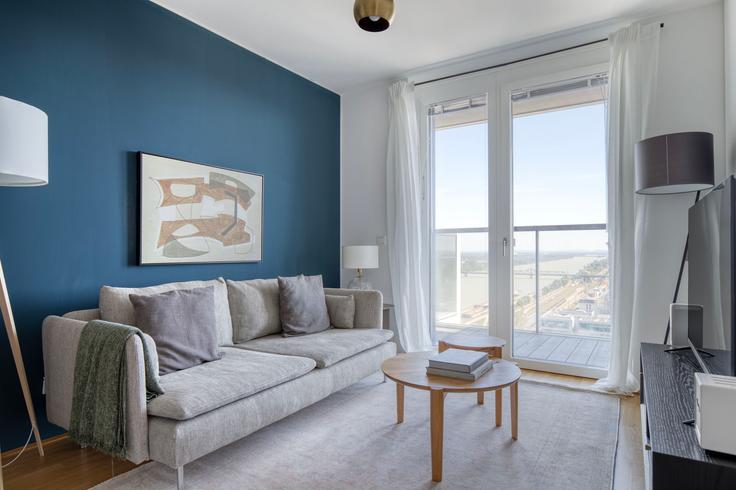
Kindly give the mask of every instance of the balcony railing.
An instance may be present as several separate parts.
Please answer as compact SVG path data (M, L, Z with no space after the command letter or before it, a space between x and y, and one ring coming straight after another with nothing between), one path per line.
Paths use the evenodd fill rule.
M610 337L610 325L608 307L608 267L606 249L606 224L514 226L513 268L514 304L514 328L518 330L602 338ZM434 301L437 324L443 327L488 326L488 227L435 229Z

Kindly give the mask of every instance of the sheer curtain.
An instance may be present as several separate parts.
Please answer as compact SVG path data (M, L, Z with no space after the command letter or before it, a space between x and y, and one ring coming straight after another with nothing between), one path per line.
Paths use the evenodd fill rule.
M606 391L627 394L637 391L639 387L640 326L637 320L638 300L640 296L641 278L637 264L641 251L646 212L646 199L634 193L634 145L645 136L656 83L660 28L658 23L646 25L634 24L609 35L610 48L609 95L607 119L607 164L610 288L612 311L612 342L607 377L598 381L594 387Z
M389 90L389 128L387 152L387 231L389 268L395 308L396 326L403 349L407 352L431 350L433 346L430 338L427 299L422 270L421 179L419 149L419 134L414 89L414 85L404 80L393 83Z

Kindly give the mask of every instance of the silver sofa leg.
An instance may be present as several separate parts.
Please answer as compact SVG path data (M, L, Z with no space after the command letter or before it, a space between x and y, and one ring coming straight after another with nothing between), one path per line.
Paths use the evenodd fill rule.
M176 468L177 474L177 490L183 490L184 486L184 467L183 465Z

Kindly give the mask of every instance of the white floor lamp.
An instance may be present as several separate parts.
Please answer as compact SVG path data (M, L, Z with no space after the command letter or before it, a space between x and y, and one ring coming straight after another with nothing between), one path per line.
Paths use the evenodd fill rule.
M15 100L0 96L0 186L23 187L44 185L48 183L48 124L47 115L42 111L32 106ZM39 454L43 457L44 453L18 338L3 270L0 262L0 307L14 361Z

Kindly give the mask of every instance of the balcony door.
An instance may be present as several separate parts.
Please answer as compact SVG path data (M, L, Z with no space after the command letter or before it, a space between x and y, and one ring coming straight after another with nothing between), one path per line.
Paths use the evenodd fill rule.
M495 84L483 76L466 80L456 80L449 83L426 87L419 91L422 131L425 138L423 148L426 173L426 223L428 248L427 277L430 286L430 314L433 338L435 342L447 335L466 330L486 333L496 325L495 262L491 258L496 249L493 237L496 231L491 204L495 198L495 170L491 162L494 156L495 125L488 115L494 115Z
M547 369L561 366L576 374L601 375L607 368L611 336L608 265L605 117L607 94L607 73L594 73L588 75L514 90L510 93L511 115L511 149L513 241L512 268L513 335L512 357L525 361L527 367Z
M433 286L434 322L437 334L454 333L469 327L486 331L489 326L489 260L488 239L489 235L488 208L489 185L488 178L488 137L487 94L482 94L431 105L428 116L432 145L433 168L432 177L433 245Z
M608 245L606 219L605 123L607 49L592 49L495 71L425 85L417 89L426 173L426 261L432 331L435 341L455 332L483 332L506 339L505 356L528 368L595 377L605 375L610 344L610 308L608 290Z

